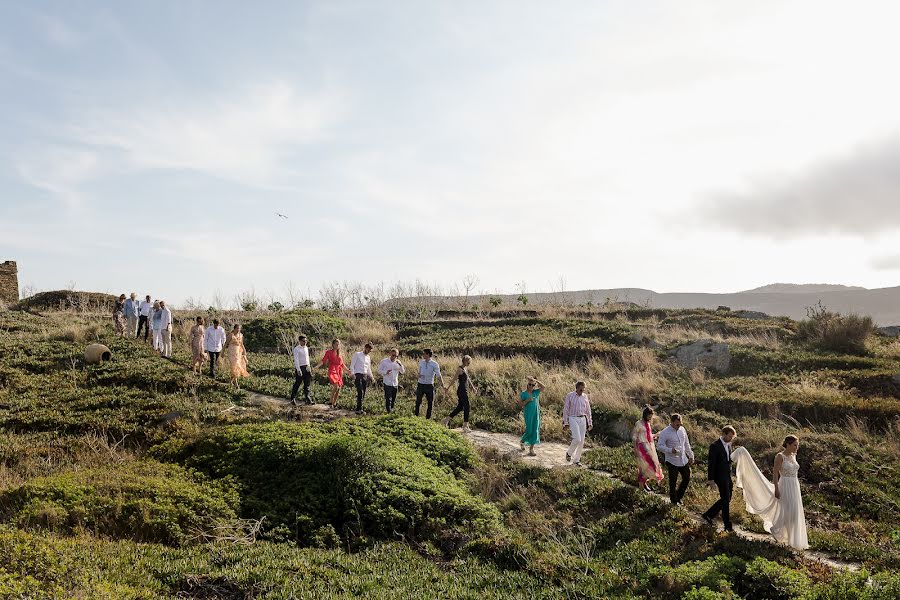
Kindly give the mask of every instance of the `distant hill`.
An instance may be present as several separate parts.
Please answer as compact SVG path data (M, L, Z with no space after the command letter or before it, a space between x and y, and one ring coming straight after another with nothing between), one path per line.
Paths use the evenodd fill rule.
M873 289L835 285L814 285L772 284L748 291L718 294L708 293L661 293L639 288L621 288L545 293L527 293L529 303L584 304L588 302L601 306L608 299L613 302L631 302L643 306L658 308L701 308L714 309L720 306L727 306L734 310L742 309L762 312L774 316L786 316L798 320L806 317L807 308L820 302L830 310L845 313L856 313L871 316L879 326L900 324L900 286L896 287ZM515 303L518 294L499 295L508 303ZM490 296L472 297L476 301Z

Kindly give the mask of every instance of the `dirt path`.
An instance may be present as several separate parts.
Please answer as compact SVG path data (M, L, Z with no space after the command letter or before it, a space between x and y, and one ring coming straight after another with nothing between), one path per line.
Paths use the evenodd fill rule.
M465 432L459 427L456 432L468 439L476 446L495 449L503 455L545 468L586 468L575 466L565 460L568 444L544 442L535 447L536 456L532 457L521 451L519 437L513 434L499 433L476 429ZM287 410L300 420L330 421L339 418L354 418L358 416L355 412L343 409L330 409L327 404L320 404L293 406L287 400L245 390L248 405L279 411ZM861 565L840 560L819 552L807 550L798 552L802 557L834 569L857 571L861 569ZM754 532L735 526L735 534L742 539L778 544L771 536ZM592 471L612 479L619 479L611 473L593 468ZM695 512L689 512L693 519L699 524L705 523L700 514ZM668 497L663 494L657 494L668 503Z

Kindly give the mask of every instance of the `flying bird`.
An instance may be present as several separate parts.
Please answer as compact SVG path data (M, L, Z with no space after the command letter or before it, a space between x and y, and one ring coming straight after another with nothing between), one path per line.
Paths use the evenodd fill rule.
M275 212L276 216L277 216L284 219L288 219L288 216L285 215L279 212Z

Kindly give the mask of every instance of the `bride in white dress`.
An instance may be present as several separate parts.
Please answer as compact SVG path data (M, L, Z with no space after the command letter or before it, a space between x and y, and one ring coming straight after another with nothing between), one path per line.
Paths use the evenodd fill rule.
M780 542L799 550L809 548L804 510L798 478L799 465L796 459L796 454L799 447L799 440L796 436L790 435L784 439L783 451L776 455L773 472L773 482L769 482L762 474L745 448L739 447L732 452L731 459L736 465L736 486L743 489L747 511L762 518L765 530Z

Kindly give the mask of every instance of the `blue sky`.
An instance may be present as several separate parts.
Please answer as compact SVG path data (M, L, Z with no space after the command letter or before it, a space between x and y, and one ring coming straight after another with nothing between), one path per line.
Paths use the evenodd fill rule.
M732 291L776 281L849 283L872 287L897 285L900 172L900 88L891 74L900 44L891 30L899 11L891 2L836 3L799 1L744 3L696 2L116 2L0 3L0 260L17 259L22 286L146 292L175 302L250 289L277 294L289 280L314 295L324 281L349 280L371 283L419 279L450 285L474 272L483 290L548 290L564 277L568 289L631 286L667 291Z

